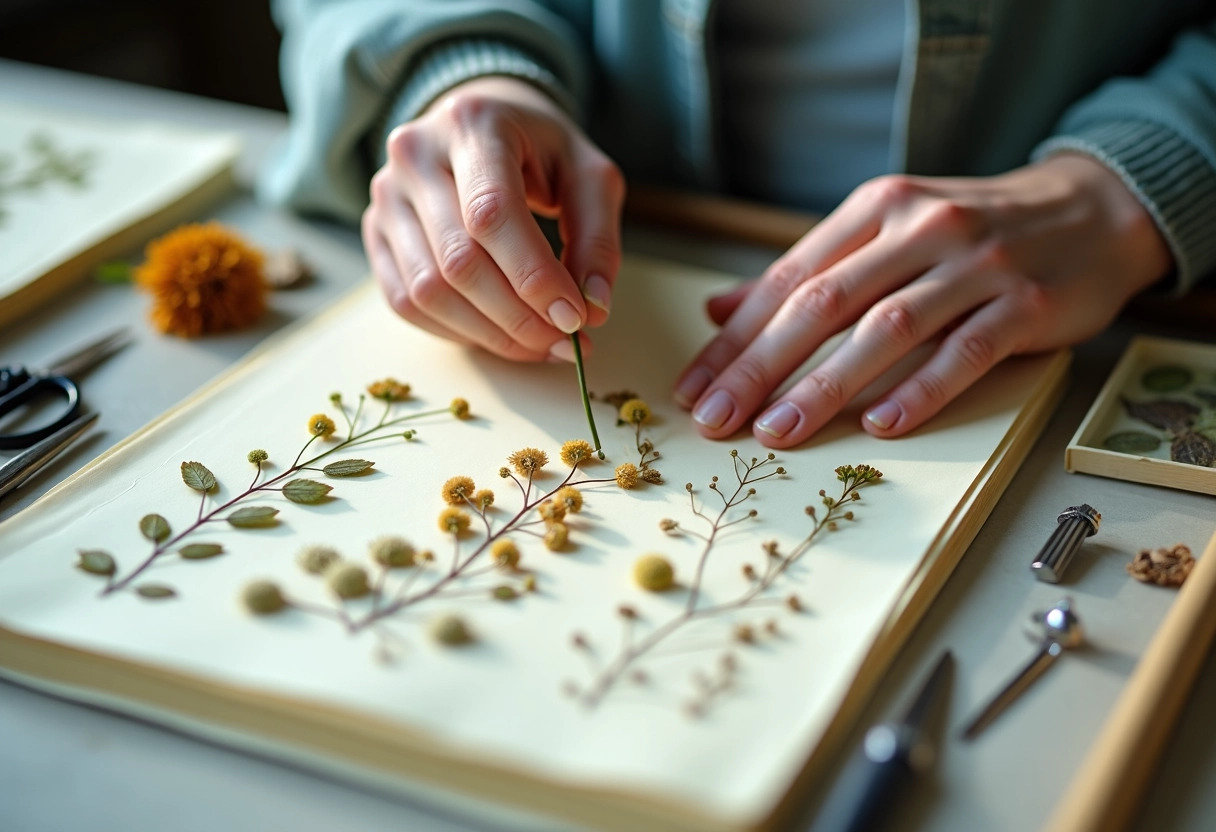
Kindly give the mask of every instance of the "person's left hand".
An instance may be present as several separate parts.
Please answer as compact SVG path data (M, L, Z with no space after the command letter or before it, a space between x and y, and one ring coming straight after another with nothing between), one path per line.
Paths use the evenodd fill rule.
M709 315L723 328L678 378L674 394L708 438L728 437L759 411L774 391L829 337L857 323L831 355L759 414L752 427L757 440L771 448L787 448L808 439L864 388L919 345L944 335L929 359L870 406L860 422L874 436L896 437L918 427L1008 355L1048 350L1082 341L1105 328L1133 295L1167 275L1173 264L1169 249L1146 210L1113 172L1086 155L1062 154L1000 176L974 179L884 176L863 185L756 280L709 302Z

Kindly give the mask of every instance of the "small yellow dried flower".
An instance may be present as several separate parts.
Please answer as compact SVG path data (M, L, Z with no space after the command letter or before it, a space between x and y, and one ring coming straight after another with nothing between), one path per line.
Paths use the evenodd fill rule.
M441 511L438 522L439 530L457 535L462 533L468 529L471 521L470 515L462 510L454 507L450 507Z
M454 398L449 405L449 411L455 416L460 419L466 419L470 417L470 405L464 398Z
M262 449L256 449L250 451L247 456L247 460L252 464L257 464L257 465L268 460L268 452Z
M469 644L473 641L473 635L463 618L454 614L446 614L435 619L430 623L429 631L432 637L439 643L446 646L457 646Z
M577 439L565 442L562 446L560 452L560 458L563 463L571 467L575 466L581 462L591 459L594 453L592 445L587 440Z
M304 571L310 574L318 575L324 573L331 565L340 560L340 555L334 548L322 545L314 545L303 548L297 556L297 562Z
M241 599L246 608L252 613L258 615L272 614L281 610L288 605L278 585L270 581L264 580L256 580L246 585L242 591Z
M579 513L583 505L583 498L581 492L576 488L572 486L566 486L557 491L554 498L558 504L564 507L567 512L575 514Z
M538 506L537 511L547 525L560 522L565 519L566 511L565 506L552 500L546 500Z
M639 558L634 564L634 578L638 585L644 589L656 592L668 590L674 586L674 570L670 560L658 554L646 554Z
M564 523L556 522L549 526L544 535L544 543L547 549L554 551L560 551L566 544L568 540L568 528Z
M499 474L500 478L507 479L510 475L510 470L504 466L499 468Z
M513 453L508 457L508 461L518 474L522 476L535 476L548 462L547 454L543 451L535 448L527 447Z
M518 548L514 541L504 538L500 538L491 545L490 552L492 560L498 565L507 568L514 568L518 566L521 556Z
M623 489L632 489L636 487L639 477L639 471L636 465L632 463L624 463L616 468L614 474L617 485Z
M464 505L467 499L471 499L475 492L475 485L472 478L465 476L456 476L448 479L443 485L441 491L442 498L450 505Z
M315 436L326 438L330 436L334 433L336 426L333 420L324 414L316 414L309 418L308 427L309 433Z
M494 502L495 496L492 490L486 489L480 489L473 494L472 499L473 504L478 508L483 511L492 506Z
M369 543L369 551L373 560L386 567L393 568L402 568L414 566L416 550L408 541L401 537L389 535L377 538Z
M620 406L619 413L619 417L622 422L634 424L643 424L649 421L652 415L649 407L643 399L633 398L626 401Z
M390 402L403 401L409 397L411 390L410 386L399 382L393 378L389 377L372 383L366 388L369 395L383 401Z
M325 579L328 586L339 598L348 599L364 596L370 591L370 587L366 570L360 565L344 561L338 561L329 567L325 575Z
M657 469L651 468L646 468L641 471L641 479L650 484L662 484L662 478L661 474Z

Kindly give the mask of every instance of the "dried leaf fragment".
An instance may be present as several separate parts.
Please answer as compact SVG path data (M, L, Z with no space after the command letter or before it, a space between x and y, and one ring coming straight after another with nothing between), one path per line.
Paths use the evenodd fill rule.
M223 546L219 544L209 543L195 543L184 546L179 552L179 556L185 559L205 559L217 556L224 552Z
M163 584L149 583L139 585L135 589L136 593L142 597L155 600L161 600L171 598L177 595L176 591L171 587Z
M272 526L277 523L276 515L280 513L278 509L266 506L249 506L237 510L226 518L229 524L238 528L262 528Z
M1129 575L1142 582L1155 584L1160 586L1177 587L1181 586L1193 568L1195 561L1188 547L1182 544L1176 544L1172 547L1140 550L1126 568Z
M143 536L155 543L161 543L170 536L171 530L167 520L162 516L154 513L146 515L140 520L139 527Z
M116 571L116 564L114 558L107 552L100 550L79 550L79 559L76 566L83 571L93 574L105 576L112 576Z
M1200 433L1192 431L1187 431L1177 436L1171 444L1170 454L1173 461L1205 467L1210 467L1216 459L1216 443Z
M1160 399L1138 402L1123 397L1122 402L1128 415L1160 429L1178 431L1189 427L1194 423L1200 412L1200 408L1192 403L1178 400Z
M181 473L183 481L188 487L204 493L209 492L217 487L217 480L212 472L199 462L193 461L181 463Z
M1110 435L1102 443L1104 448L1120 453L1139 455L1154 452L1161 444L1161 439L1157 436L1141 431L1122 431Z
M290 501L301 504L316 504L323 501L333 487L310 479L297 478L288 482L283 486L282 493Z
M1194 372L1188 367L1176 365L1166 365L1152 368L1143 374L1140 384L1147 390L1160 393L1179 391L1191 384L1194 378Z
M347 477L361 474L369 470L374 466L374 462L360 459L348 459L333 462L323 467L323 471L325 475L332 477Z

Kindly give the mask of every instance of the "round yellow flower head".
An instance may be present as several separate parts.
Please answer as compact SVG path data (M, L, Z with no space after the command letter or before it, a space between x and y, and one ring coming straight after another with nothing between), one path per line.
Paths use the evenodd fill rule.
M538 505L538 512L547 525L560 522L564 519L566 512L565 506L553 500L547 500Z
M494 502L495 496L492 490L488 489L480 489L473 494L472 501L475 506L483 511L492 506Z
M442 486L441 494L445 502L451 505L464 505L467 499L471 499L475 492L475 485L473 480L466 476L455 476L447 480Z
M267 461L269 456L267 451L260 449L250 450L247 456L247 460L252 464L259 465L263 462Z
M469 514L459 508L449 507L440 512L438 526L441 531L457 535L461 534L469 528L471 520Z
M568 540L568 527L563 523L557 522L550 525L546 531L543 539L546 548L552 551L559 551L564 548Z
M500 538L491 545L490 553L493 560L497 565L508 568L517 567L520 561L520 552L514 541L504 538Z
M566 511L573 514L578 514L583 505L583 498L581 492L576 488L572 486L565 486L557 491L554 498L558 505L563 506Z
M327 438L333 434L336 428L334 421L324 414L315 414L309 419L308 428L310 434L323 438Z
M453 415L460 419L466 419L470 417L470 405L464 398L455 398L450 402L449 410Z
M339 598L346 599L356 598L366 595L370 590L367 572L361 565L344 561L338 561L329 567L325 575L325 579L328 586Z
M623 403L619 410L619 417L621 421L633 424L643 424L649 421L652 415L649 407L643 399L636 398L632 398Z
M245 607L252 613L256 615L273 614L285 608L288 604L277 584L266 580L256 580L246 585L242 591L241 599Z
M432 637L439 643L446 646L458 646L468 644L473 641L473 635L463 618L454 614L447 614L434 619L429 626L429 631Z
M634 578L638 585L644 589L655 592L666 591L674 586L674 570L670 560L658 554L646 554L639 558L635 563L633 572Z
M317 575L322 574L341 558L339 554L333 547L321 545L314 545L303 548L297 556L297 562L306 573Z
M573 467L583 461L591 459L594 453L594 450L591 444L585 440L580 439L576 439L565 442L562 446L560 452L560 458L564 464Z
M374 561L386 567L393 568L403 568L413 566L415 562L415 548L403 538L398 536L383 536L372 541L369 545L369 551Z
M508 457L508 461L518 474L522 476L535 476L548 462L547 454L543 451L535 448L527 447L513 453Z
M616 468L614 474L617 485L623 489L634 489L638 483L639 477L639 471L636 465L632 463L624 463Z
M153 296L150 318L155 328L161 332L191 339L205 334L244 328L261 318L267 307L263 255L234 233L217 223L185 225L151 242L147 247L145 263L134 271L134 280L138 286Z
M510 476L510 472L508 468L504 466L501 466L498 472L500 478L506 479Z
M398 382L395 378L390 377L372 383L366 388L369 395L382 401L391 402L403 401L409 397L411 390L410 385Z

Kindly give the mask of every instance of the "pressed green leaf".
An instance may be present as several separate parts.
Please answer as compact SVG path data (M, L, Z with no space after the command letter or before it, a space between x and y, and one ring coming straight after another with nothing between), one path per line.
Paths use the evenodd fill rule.
M1178 400L1160 399L1148 401L1134 401L1124 398L1122 402L1128 415L1163 430L1180 431L1193 425L1200 413L1200 408L1192 403Z
M122 284L131 283L133 278L133 270L130 264L120 261L103 262L95 269L94 276L97 282L105 284Z
M500 585L493 588L492 593L492 597L497 600L508 601L514 600L519 597L519 593L512 587L508 585Z
M365 472L369 470L374 466L374 462L360 459L350 459L333 462L323 467L323 471L327 476L336 477L345 477L357 475Z
M273 526L277 523L276 515L280 513L278 509L265 506L249 506L237 510L226 518L231 525L240 528L257 528Z
M1156 450L1161 445L1161 438L1142 431L1123 431L1108 436L1103 442L1103 448L1121 453L1132 454L1140 454L1149 453Z
M177 593L172 587L163 584L149 583L145 583L136 587L135 590L141 597L158 600L175 597Z
M222 545L211 543L194 543L185 546L179 551L179 555L185 559L205 559L219 555L224 552Z
M167 521L163 516L154 513L146 515L140 520L139 527L142 534L148 539L156 543L160 543L169 537L171 533L170 527Z
M1145 372L1141 379L1141 385L1147 390L1159 393L1175 392L1184 388L1193 382L1194 376L1192 370L1184 366L1169 365L1155 367Z
M79 559L76 565L79 569L97 575L110 576L116 572L116 564L114 558L107 552L100 550L79 550Z
M332 489L332 486L309 479L293 479L283 486L283 493L286 498L295 503L308 504L320 503Z
M189 488L203 492L209 492L217 486L217 481L212 472L199 462L191 461L182 463L181 467L182 479Z

